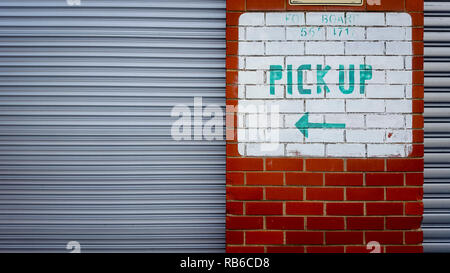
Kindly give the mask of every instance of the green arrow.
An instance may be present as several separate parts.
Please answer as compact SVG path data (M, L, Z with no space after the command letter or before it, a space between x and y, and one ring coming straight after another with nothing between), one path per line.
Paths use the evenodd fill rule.
M337 124L325 123L309 123L309 114L307 111L297 122L295 125L298 130L307 138L308 138L308 129L311 128L345 128L346 126L345 124L341 124L335 123Z

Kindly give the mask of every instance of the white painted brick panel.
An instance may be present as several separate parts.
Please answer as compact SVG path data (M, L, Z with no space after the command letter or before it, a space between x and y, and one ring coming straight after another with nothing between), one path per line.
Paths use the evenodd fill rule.
M299 130L295 128L296 129L280 129L279 132L280 133L279 138L281 142L288 143L299 143L303 142L304 138L303 134L301 134Z
M339 69L339 65L344 65L345 69L349 69L349 65L354 65L355 69L359 70L359 66L360 64L364 64L364 57L362 56L325 56L325 63L330 66L334 69Z
M367 56L366 59L366 64L372 65L373 69L404 69L404 57L400 56Z
M266 137L265 136L265 131L258 128L252 128L248 127L246 131L246 142L261 142L265 141Z
M405 40L406 38L406 30L405 28L397 27L386 28L374 27L370 27L368 28L367 29L367 39L370 40Z
M389 55L412 55L412 46L411 42L401 42L398 41L394 42L386 42L386 54Z
M263 144L257 143L251 143L247 144L247 154L254 156L283 156L284 154L284 146L283 144L271 143L261 143Z
M344 100L340 100L337 99L333 100L307 100L306 103L306 111L314 113L314 112L319 113L334 113L345 112L345 104Z
M277 85L287 85L287 77L285 75L285 71L283 71L283 77L279 80L275 80L274 84ZM269 88L270 84L270 73L269 69L265 71L264 70L265 78L264 76L265 80L264 82Z
M306 24L309 25L319 25L317 26L326 25L345 25L345 13L341 12L331 12L327 13L321 12L309 12L307 13L306 14ZM344 18L344 20L341 19Z
M275 100L269 100L271 101L266 101L266 106L269 110L269 112L271 107L278 107L280 113L303 113L304 111L304 101L302 100L279 100L273 101Z
M366 153L366 149L364 144L327 144L326 151L327 156L334 157L364 157Z
M265 100L239 100L238 107L238 112L241 113L256 113L263 111L265 111Z
M349 21L348 25L367 26L384 26L385 24L385 14L383 13L379 13L359 12L348 12L346 17L353 18L355 19Z
M238 97L241 98L245 98L245 93L246 85L238 85Z
M283 130L279 128L269 128L265 130L265 142L272 143L280 143L280 130ZM285 145L282 143L281 143L281 144Z
M348 41L355 40L365 40L366 36L366 32L365 28L361 27L327 27L326 34L327 32L326 36L327 40L339 40L344 41L344 40Z
M238 127L238 152L245 156L350 157L406 157L412 149L412 69L411 18L407 13L359 12L253 12L240 16L239 39ZM307 138L296 128L296 124L307 112L309 124L345 124L345 128L309 128ZM274 81L275 95L270 94L270 65L281 65L281 78ZM323 86L318 85L318 65L331 67L323 78L331 91L326 93ZM349 89L350 65L354 65L354 89L346 94L343 88ZM299 85L297 67L310 64L312 69L303 71L301 85ZM370 78L360 70L360 65L366 65L372 69ZM340 64L344 66L343 84L339 68ZM300 92L301 87L311 93ZM363 74L367 76L361 84ZM288 64L292 70L288 73ZM360 93L362 85L365 91Z
M344 53L344 43L342 42L309 42L305 44L305 54L318 55L326 55L339 54L343 55Z
M340 81L340 76L341 70L329 70L324 78L327 84L330 88L334 85L339 86ZM366 89L372 85L376 85L379 86L386 83L386 76L384 71L372 71L372 78L370 81L370 85L366 84ZM355 68L353 73L355 81L354 84L356 93L356 90L359 94L360 80L360 70ZM344 70L341 72L344 73L344 81L345 87L347 90L349 82L350 65L344 65ZM308 72L312 75L309 77L312 82L309 82L310 85L316 83L316 71ZM346 97L352 97L351 94L344 94L340 93ZM333 87L334 90L339 90L339 87ZM407 81L404 78L403 81ZM400 84L401 82L395 83Z
M283 98L284 96L285 91L284 86L280 85L276 85L275 88L275 94L273 95L270 94L270 90L269 86L265 85L247 85L246 88L246 98L249 98L254 99L252 98L261 99L266 99Z
M283 13L278 12L276 13L266 13L266 25L269 26L283 26L300 25L304 25L305 23L305 16L303 12Z
M237 113L237 120L238 118L237 122L238 122L237 126L240 128L246 128L246 121L245 123L246 118L246 114L242 113Z
M404 40L411 41L412 39L412 28L408 27L410 28L406 28L406 39Z
M266 42L266 46L265 53L267 55L286 55L287 51L289 54L298 55L303 55L304 53L304 43L302 42Z
M406 128L412 128L412 115L405 115L405 118Z
M265 24L265 14L263 13L243 13L239 18L239 25L242 26L260 26Z
M365 119L364 115L358 114L325 114L324 116L326 124L327 123L342 123L346 124L346 128L364 128L365 124Z
M280 65L284 66L284 57L280 56L281 57L275 57L271 56L267 57L261 57L257 56L259 57L246 57L246 69L255 69L268 70L270 69L270 65Z
M326 40L326 31L324 27L287 27L286 30L286 39L289 41L317 41Z
M405 60L405 65L404 65L406 70L412 70L412 61L413 57L411 56L405 56L404 62Z
M346 112L368 113L380 112L384 112L385 110L385 101L383 100L347 100L346 103Z
M289 156L301 157L302 156L321 157L325 156L325 144L287 144L286 147L286 154Z
M238 64L239 70L244 70L245 68L245 57L238 57Z
M412 141L412 131L410 130L388 130L386 133L386 142L391 143L411 143Z
M324 115L322 114L316 114L312 113L310 114L309 115L309 122L312 123L323 123L324 121Z
M390 71L387 75L386 79L388 84L401 84L405 85L408 84L412 84L412 75L411 71Z
M359 41L355 42L346 42L345 45L345 54L348 55L384 55L385 51L385 43L383 42L376 42L372 41L370 42Z
M259 55L263 56L264 54L264 43L262 42L239 42L239 50L238 48L239 54L240 56Z
M295 125L302 115L299 113L295 114L288 114L284 115L284 127L287 128L296 128L296 126ZM311 120L310 121L311 123Z
M248 133L247 134L247 129L243 128L239 128L237 129L237 133L238 141L239 139L240 143L244 143L248 141L247 137Z
M287 65L292 64L294 70L295 69L299 68L297 67L304 64L312 64L310 65L317 64L315 65L319 64L324 65L325 63L325 57L323 56L286 56L286 63L289 64Z
M405 97L405 87L402 85L370 85L366 87L366 97L369 98L400 98ZM388 72L391 73L393 72Z
M403 157L407 156L407 145L403 144L368 144L367 151L369 157Z
M288 93L286 93L286 98L291 99L310 99L325 98L325 92L317 93L317 86L315 85L308 85L304 84L303 87L304 90L308 89L309 91L310 89L311 94L301 94L298 90L297 85L294 85L292 89L292 94Z
M412 19L410 15L406 13L387 13L386 16L386 21L387 25L392 26L411 26L412 24Z
M384 143L386 139L385 138L385 132L386 131L377 129L378 130L370 130L364 129L366 130L351 129L353 130L346 130L346 138L347 142L360 143L358 142L369 143Z
M239 84L263 84L265 80L264 71L239 71L238 76Z
M412 111L412 101L410 100L388 100L390 101L386 101L386 112L397 113L411 113Z
M246 39L250 41L259 40L272 40L270 41L279 40L284 40L285 38L285 28L281 27L247 27L246 30Z
M239 27L238 32L238 40L241 41L245 41L246 39L246 28L244 27Z
M305 141L305 142L310 143L329 143L344 142L344 130L342 129L309 129L308 132L309 136Z
M284 127L287 128L296 128L296 125L295 125L299 119L303 116L303 113L298 113L296 114L288 114L284 115L284 120L285 122ZM316 123L322 123L324 122L324 118L323 114L309 114L309 122Z
M240 143L238 145L238 153L242 156L246 156L246 151L245 153L246 148L246 144Z
M406 85L405 88L405 97L408 98L412 98L412 86L410 85Z
M249 128L282 128L283 126L283 116L279 114L265 113L261 114L257 113L259 114L247 114L246 117L245 123L248 127Z
M365 98L365 94L361 94L359 90L359 85L357 84L354 85L354 89L352 93L350 94L345 94L340 91L340 88L338 84L328 84L329 88L330 88L331 92L326 94L326 98L329 99L353 99L357 98L361 99ZM343 88L348 89L346 88L350 88L348 84L348 72L346 72L345 75L345 82Z
M404 118L403 115L393 115L386 114L388 115L367 115L366 118L366 122L367 128L404 128L405 124Z

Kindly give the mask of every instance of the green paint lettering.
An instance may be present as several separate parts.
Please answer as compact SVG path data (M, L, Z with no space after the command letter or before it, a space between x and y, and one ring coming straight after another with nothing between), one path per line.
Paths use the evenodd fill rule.
M360 94L364 94L365 92L365 87L366 81L371 80L373 76L372 73L372 66L370 65L360 65Z
M311 89L304 89L303 86L303 71L307 70L311 70L311 64L306 64L299 66L297 70L298 85L298 90L300 94L311 94Z
M270 95L275 95L275 81L277 80L281 80L282 78L282 71L283 67L280 65L270 65Z
M355 86L355 72L354 65L350 65L349 76L349 88L347 89L346 90L344 86L345 82L345 69L344 65L340 65L339 68L339 87L340 91L344 94L349 94L353 93Z
M323 70L322 65L317 65L317 92L319 95L322 91L322 86L323 86L326 93L329 93L330 91L330 90L326 83L324 79L325 75L328 73L331 68L331 67L327 65Z
M287 68L287 81L288 81L287 83L288 87L287 85L287 90L288 94L291 94L291 96L293 92L293 88L292 73L292 65L288 65Z

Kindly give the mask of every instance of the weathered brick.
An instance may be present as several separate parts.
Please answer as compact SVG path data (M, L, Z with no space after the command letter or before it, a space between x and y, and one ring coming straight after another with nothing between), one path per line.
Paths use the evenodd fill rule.
M306 200L318 200L337 201L341 201L343 200L344 190L341 188L307 188L306 191Z
M348 217L347 220L347 229L352 230L380 230L384 229L384 218L380 217Z
M238 216L227 216L226 219L226 226L228 230L234 230L253 229L262 229L263 227L263 217L258 217Z
M323 174L319 173L288 173L290 172L286 173L286 185L305 186L322 186L323 184Z
M343 244L348 245L363 244L364 239L364 235L363 232L345 231L339 232L341 231L329 231L325 233L325 239L326 237L325 243L327 244L334 245L338 245Z
M283 204L280 202L247 202L246 205L246 214L249 215L279 215L283 214Z
M246 231L246 243L249 244L255 244L259 245L264 244L282 244L283 242L283 232L279 231Z
M396 203L378 202L375 202L371 203L366 203L366 212L368 216L381 215L402 215L403 213L403 203Z
M263 189L258 187L227 187L226 192L227 196L227 200L262 200L263 198Z
M344 217L329 217L331 216L323 217L314 217L311 216L307 217L307 229L310 230L343 230L345 226L345 221Z
M404 184L404 180L403 175L402 173L367 173L366 176L366 185L369 186L400 186Z
M259 172L248 172L246 175L246 184L249 185L283 185L283 173L279 173Z
M323 207L324 207L323 203L319 202L286 202L286 214L289 215L323 215L324 213Z
M362 203L345 203L339 202L337 203L327 203L326 206L326 214L329 215L342 215L340 216L349 215L363 215L364 213L364 204Z
M266 161L266 170L269 171L302 171L303 169L303 161L302 159L294 158L267 158Z
M350 173L328 173L326 174L325 175L325 185L328 186L362 186L363 184L363 176L362 174Z
M304 217L299 217L277 216L267 216L266 219L266 227L267 229L278 230L303 230L304 228Z
M386 220L386 225L387 229L396 229L400 230L415 229L419 229L421 225L422 217L417 217L409 216L399 217L387 217Z
M352 201L369 201L380 200L384 200L384 189L382 188L347 188L346 190L346 194L347 200Z
M324 240L324 232L316 231L287 231L286 234L286 243L289 244L301 244L310 245L323 244Z

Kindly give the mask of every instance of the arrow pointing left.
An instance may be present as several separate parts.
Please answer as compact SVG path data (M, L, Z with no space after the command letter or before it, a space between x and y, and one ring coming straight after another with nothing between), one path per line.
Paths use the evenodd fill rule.
M308 129L313 128L345 128L346 126L345 124L333 123L310 123L309 120L309 114L307 111L297 122L295 125L298 130L307 138L308 138Z

